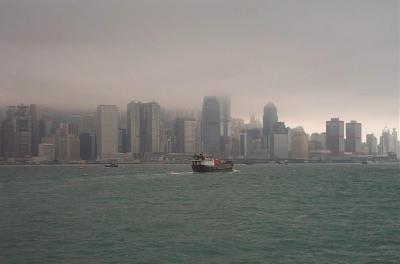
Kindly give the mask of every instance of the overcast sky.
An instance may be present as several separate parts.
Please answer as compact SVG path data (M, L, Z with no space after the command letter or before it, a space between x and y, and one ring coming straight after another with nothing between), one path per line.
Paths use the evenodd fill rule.
M327 119L337 116L346 121L356 119L364 124L364 132L379 132L385 126L399 126L399 1L393 0L338 0L302 1L282 0L271 1L215 0L144 0L140 1L92 0L0 0L0 105L28 103L74 109L94 109L97 104L117 104L122 108L131 100L156 100L164 107L200 108L204 95L227 94L232 97L232 116L247 118L252 113L261 118L263 106L270 100L278 106L279 118L291 126L303 125L307 132L323 131Z

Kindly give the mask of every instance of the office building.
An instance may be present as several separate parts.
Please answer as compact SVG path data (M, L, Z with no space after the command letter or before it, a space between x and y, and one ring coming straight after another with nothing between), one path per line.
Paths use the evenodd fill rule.
M49 162L53 162L55 159L55 146L54 144L44 143L40 143L39 146L39 153L38 155L41 160Z
M292 130L291 135L291 158L296 159L307 159L308 157L309 150L308 141L308 137L303 128L301 127L297 127Z
M289 157L289 141L288 130L285 125L284 122L275 122L273 126L272 133L271 147L272 151L271 153L271 157L275 159L285 159Z
M330 151L332 155L340 155L344 154L345 149L344 142L344 122L340 120L338 119L340 118L333 118L329 121L326 121L326 142L328 150Z
M375 134L367 134L366 137L366 143L368 151L367 155L376 155L378 153L377 142L377 138L373 135Z
M160 107L158 103L154 102L150 102L142 104L140 134L141 141L140 146L141 144L141 153L160 153Z
M195 153L196 127L196 122L194 118L178 118L177 120L176 118L175 129L175 145L174 152L179 153L191 153L191 154Z
M202 133L203 151L209 154L220 155L221 137L220 110L221 110L219 102L217 97L213 96L206 96L203 101L202 122Z
M128 147L127 151L132 153L133 154L139 154L141 151L141 114L142 104L143 103L131 101L127 106L127 147Z
M359 122L353 120L349 123L346 123L346 133L345 148L346 152L348 152L360 154L362 151L362 142L361 138L362 134L361 127L361 123L357 123Z
M97 153L98 159L107 159L107 157L114 154L118 152L118 130L119 124L118 110L115 105L99 105L97 108L97 114L96 131Z

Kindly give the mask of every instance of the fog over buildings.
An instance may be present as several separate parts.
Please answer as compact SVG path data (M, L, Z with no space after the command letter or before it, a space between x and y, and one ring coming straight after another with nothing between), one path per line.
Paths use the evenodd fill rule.
M98 105L117 105L119 109L126 109L126 105L133 100L147 102L155 100L162 106L201 109L204 95L230 95L232 117L248 118L252 113L262 120L262 110L267 102L273 102L279 107L279 118L289 127L303 126L306 131L325 132L325 121L332 117L339 117L344 121L355 120L364 123L363 136L372 132L379 136L383 127L399 127L399 2L395 0L361 0L343 1L314 0L292 1L288 0L264 1L215 0L191 1L98 1L42 0L28 1L0 0L0 107L24 103L76 111L80 109L92 111Z

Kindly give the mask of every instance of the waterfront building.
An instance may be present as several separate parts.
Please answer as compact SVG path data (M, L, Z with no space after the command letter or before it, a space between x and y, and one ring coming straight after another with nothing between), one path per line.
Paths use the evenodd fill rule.
M30 104L31 127L31 155L34 156L38 156L39 149L38 149L40 141L40 134L39 123L37 106L34 104Z
M271 157L270 158L274 156L274 144L273 131L275 123L278 122L277 108L276 107L273 103L269 102L264 106L263 119L263 147L266 149L267 157ZM278 136L275 138L279 138L282 136Z
M84 133L95 134L96 130L96 119L95 114L91 113L87 113L80 116L79 121L79 129L80 133Z
M141 117L140 134L141 142L140 144L142 153L160 153L160 107L158 103L154 102L150 102L142 104Z
M145 103L132 101L127 106L127 152L130 152L135 155L142 153L158 153L162 151L160 139L160 130L162 130L160 122L160 107L158 103L152 102Z
M191 154L195 153L196 127L196 122L194 118L177 118L175 124L175 147L174 152L177 153L191 153Z
M7 112L5 120L2 123L2 139L1 137L2 145L2 150L4 158L27 158L38 154L39 134L39 130L36 105L32 104L30 106L26 105L11 106L7 108Z
M109 156L118 152L118 130L119 124L118 110L115 105L99 105L97 108L96 136L97 150L98 159L102 160Z
M348 152L360 154L362 151L362 142L361 138L362 134L362 125L356 121L352 120L350 123L346 123L346 135L345 148L346 152Z
M49 162L53 162L55 159L55 146L54 144L44 143L40 143L39 146L39 153L38 155L41 160Z
M272 150L271 157L273 158L284 159L289 157L289 139L288 130L285 125L284 122L275 122L273 126L272 135L272 139L271 144Z
M340 118L331 118L331 120L330 121L326 121L326 141L327 147L330 151L332 155L343 155L345 150L344 141L344 122L340 120L338 119Z
M142 103L133 101L127 105L127 143L128 147L127 151L132 153L133 154L139 154L141 151L141 144L140 146L141 140L141 111Z
M373 135L375 134L367 134L366 137L366 143L368 151L367 155L376 155L378 153L377 142L377 138Z
M82 116L78 115L69 115L67 118L68 129L68 133L69 135L73 135L77 137L79 137L80 133L80 128Z
M388 156L390 152L391 144L392 140L391 136L390 131L387 127L385 127L382 132L382 134L380 138L379 150L379 154L383 156Z
M220 107L220 127L221 125L220 132L221 138L220 145L220 151L221 155L226 157L231 156L232 152L232 147L231 126L231 107L230 98L226 96L220 96L222 97L218 97L218 99Z
M298 159L307 159L309 151L308 146L308 137L303 128L301 127L297 127L292 130L291 135L291 158Z
M63 135L56 137L56 143L55 150L56 152L55 157L57 161L66 162L73 161L77 161L81 159L80 156L80 142L79 138L75 135L71 134L67 135Z
M273 128L275 123L278 122L277 108L276 107L273 103L269 102L269 103L265 105L264 109L263 122L263 134L265 135L269 135L273 133Z
M203 101L202 122L202 135L203 151L209 154L219 155L220 153L221 140L220 109L220 105L217 97L213 96L206 96Z

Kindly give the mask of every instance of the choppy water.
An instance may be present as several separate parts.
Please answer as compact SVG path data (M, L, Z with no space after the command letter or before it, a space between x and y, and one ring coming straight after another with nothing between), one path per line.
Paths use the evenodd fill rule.
M88 166L83 170L76 166L42 166L22 167L6 166L0 167L0 263L400 263L400 171L398 165L294 165L282 166L270 165L236 166L237 171L230 173L192 174L188 165L128 165L117 168L104 168L100 166Z

